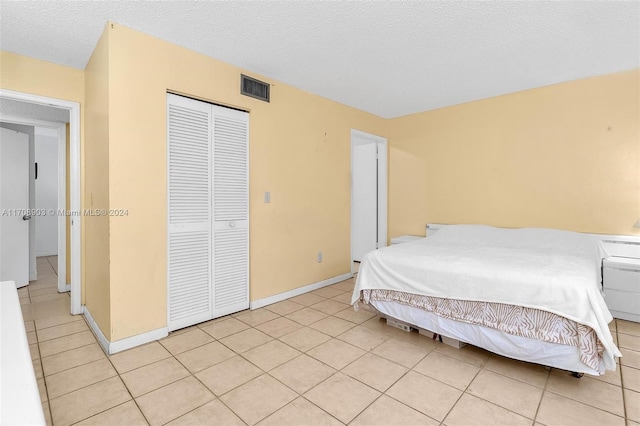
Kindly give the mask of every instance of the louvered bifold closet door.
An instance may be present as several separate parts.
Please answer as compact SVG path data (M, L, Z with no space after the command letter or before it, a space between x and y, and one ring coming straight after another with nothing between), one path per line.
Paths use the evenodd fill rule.
M248 113L221 107L213 106L213 133L214 143L213 166L213 195L214 227L213 249L214 317L225 315L230 313L249 308L249 289L248 188L248 133L249 117Z
M211 319L213 311L211 281L212 266L211 223L211 170L212 122L211 105L186 98L167 94L168 216L168 327L170 331Z

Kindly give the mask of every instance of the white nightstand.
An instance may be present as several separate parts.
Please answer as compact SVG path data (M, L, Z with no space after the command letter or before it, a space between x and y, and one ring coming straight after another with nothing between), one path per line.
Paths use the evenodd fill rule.
M408 242L418 240L425 238L426 237L411 235L403 235L397 237L391 238L391 245L399 244Z
M640 259L635 258L613 257L603 259L603 282L605 294L605 301L612 315L617 318L638 322L640 322Z

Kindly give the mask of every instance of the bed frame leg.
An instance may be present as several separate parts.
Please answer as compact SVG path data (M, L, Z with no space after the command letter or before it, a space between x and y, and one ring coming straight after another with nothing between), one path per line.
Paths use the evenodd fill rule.
M582 378L584 374L585 373L574 372L570 372L571 375L576 378Z
M434 340L438 339L440 343L444 343L443 342L442 336L436 333L433 333L433 335L432 339Z

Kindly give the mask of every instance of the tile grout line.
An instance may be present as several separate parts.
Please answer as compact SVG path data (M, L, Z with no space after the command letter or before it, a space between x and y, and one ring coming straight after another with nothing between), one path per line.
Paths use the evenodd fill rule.
M332 367L325 363L303 352L296 357L265 372L264 373L295 393L298 396L291 401L259 421L258 423L269 417L282 409L298 398L303 398L311 404L335 419L342 424L346 424L324 409L308 399L308 398L304 395L314 388L325 382L332 377L342 371ZM321 363L322 364L336 370L330 375L316 384L311 388L302 393L300 393L270 373L272 371L279 367L300 357L305 355ZM236 389L249 382L246 382L233 389ZM231 390L225 393L231 392Z
M34 323L34 329L39 355L39 360L40 366L42 370L42 376L43 384L45 388L45 392L47 397L47 405L49 413L50 418L53 425L53 415L51 405L51 399L49 395L49 391L48 389L46 377L44 371L43 361L43 357L40 348L40 343L38 337L37 329L35 327L35 320Z
M407 369L403 374L383 391L381 392L356 378L350 376L346 373L342 373L366 385L379 392L381 394L368 405L361 410L352 420L354 420L384 395L403 405L404 406L440 423L442 423L428 415L414 408L386 393L392 387L406 376L409 372L413 371L419 373L413 370L413 368L425 359L434 349L432 349L415 363L413 367L408 368L384 357L379 357ZM374 348L366 352L376 356L380 356L372 352L372 351L393 337L389 337L388 339L378 345ZM343 368L343 369L347 367L363 357L363 356L355 360Z
M117 375L113 377L118 377L118 378L126 390L130 397L136 406L146 422L150 425L151 424L133 396L130 390L122 378L120 373L113 363L109 354L106 353L100 344L99 345L97 341L95 342L105 355L107 360L110 364L113 369ZM111 409L129 402L130 401L126 401L121 404L109 408L84 419L80 421L82 421L107 411ZM83 318L88 327L86 320L83 314ZM103 381L111 379L110 378L103 380ZM89 327L90 331L92 329Z
M84 389L95 384L100 383L113 378L117 376L111 376L83 386L70 391L66 392L55 397L52 399L57 399L61 397L82 389ZM103 360L94 360L79 366L77 367L85 366L94 363L102 361ZM69 369L47 376L49 377L65 372L71 370L71 369Z
M519 416L535 422L535 419L531 419L511 409L502 406L494 402L473 394L471 393L467 393L467 390L464 391L469 395L477 398L490 404L515 414ZM528 384L528 383L520 380L489 369L485 371L491 372L509 379L523 383ZM529 385L539 389L542 389L542 393L538 405L539 406L541 402L545 392L544 387L540 387L532 385ZM549 376L548 373L545 379L545 387ZM486 368L484 365L478 373ZM536 413L534 416L538 414L536 409ZM470 382L469 386L472 384Z
M301 398L328 415L332 418L336 420L338 422L343 425L347 425L348 423L343 422L332 414L308 399L308 398L303 395L305 394L299 394L299 397L295 399ZM265 419L271 416L287 406L287 405L291 404L292 400L290 403L284 406L277 410L273 413L269 414L269 416L265 417ZM356 420L354 419L358 416L356 415L351 421ZM263 421L264 419L260 420ZM330 376L331 377L334 375Z
M456 401L441 422L426 414L414 408L386 393L394 385L404 378L410 371L436 381L453 388L457 390L460 390L449 384L432 377L424 375L418 371L414 370L414 368L432 353L437 351L437 347L433 348L416 362L413 366L408 368L401 364L387 358L374 353L373 350L385 343L389 340L397 337L389 334L387 339L368 351L363 355L350 363L339 371L357 381L381 393L379 396L356 415L354 419L361 414L375 402L384 395L390 398L406 407L442 424L450 412L455 406L465 392L466 391L462 391L461 395ZM343 370L365 356L367 354L371 354L393 363L407 369L403 374L383 391L381 392L362 381L343 372ZM406 343L414 344L411 342L405 341L398 337L397 339ZM446 354L438 352L439 354L455 359ZM481 366L475 376L482 370L483 366ZM461 360L457 360L467 364L474 365Z
M625 422L629 421L627 413L626 400L626 396L624 384L624 377L622 373L622 368L623 366L621 362L617 365L620 369L620 378L622 398L623 410ZM617 319L615 319L616 329L616 341L619 345L619 334L618 328Z
M56 327L69 324L80 321L80 319L76 319L78 320L75 320L58 324L52 325L51 326L38 328L38 329L43 330L49 328ZM77 315L69 315L70 317L75 318L84 318L84 316L83 314L79 314ZM34 325L35 327L35 322L38 321L34 319ZM60 316L58 317L63 317L64 315Z
M181 362L176 356L171 353L171 355L174 359L177 362L185 368L189 373L191 377L192 377L200 383L205 389L213 395L214 399L219 401L228 409L239 419L244 423L247 424L242 418L223 401L222 401L221 397L222 395L219 396L215 394L212 390L201 381L199 377L196 376L196 373L191 372L188 367ZM196 410L209 403L213 401L209 401L197 407L196 407L189 411L175 418L170 420L165 423L168 423L175 420L180 418L191 412ZM216 341L223 345L226 349L232 350L229 348L221 342L214 338L214 341ZM220 364L225 361L223 361L221 362L212 366L208 367L206 368L209 368ZM235 357L236 356L240 356L236 353ZM207 369L204 369L200 371L203 371ZM258 367L261 371L263 370ZM160 388L165 387L164 385ZM238 387L241 386L240 384ZM231 390L227 391L230 392ZM254 379L249 380L250 381Z
M464 389L460 397L446 415L448 416L458 402L462 395L467 394L470 396L477 398L492 405L515 414L526 419L532 420L520 413L479 396L468 392L468 389L480 372L484 370L490 372L508 379L516 381L521 383L528 384L527 382L520 380L497 371L486 368L486 364L491 357L489 357L479 366L459 359L443 353L439 352L439 354L469 365L475 366L479 368L474 377ZM418 371L412 370L421 375L458 390L461 389L456 388L450 384L433 377L424 374ZM544 388L532 385L529 385L539 389L543 389L543 395L544 393ZM433 350L437 353L437 348ZM548 374L545 382L548 380Z
M50 338L46 340L40 341L37 342L39 343L43 343L52 341L58 339L64 338L75 335L83 333L91 330L88 328L85 330L78 331L71 333L67 334L56 337ZM64 350L66 351L59 352L55 354L47 355L47 357L51 356L56 355L60 353L68 351L69 350ZM72 324L73 322L71 323L63 324L57 325L59 326L53 326L56 327L63 326L68 324ZM39 329L40 331L45 330L48 328L52 328L54 327L47 327L47 328ZM73 349L68 349L70 350L77 349L75 348L71 348ZM84 346L79 346L81 347L86 346L88 345L82 345ZM78 321L73 321L76 322L80 322Z
M595 406L590 403L585 402L566 395L561 394L555 391L547 390L545 391L555 395L576 402L580 404L585 405L591 408L608 413L617 417L622 417L621 415L613 412L608 409L600 408ZM605 385L612 386L619 388L623 391L622 386L615 385L607 382L601 381L597 381ZM570 374L566 370L556 369L556 370ZM576 380L583 380L584 378L573 378ZM587 378L587 380L596 380L598 379L593 379ZM623 397L623 404L624 402L624 395Z
M548 367L547 374L545 380L545 384L544 384L542 393L534 414L534 418L533 420L535 425L542 403L542 402L547 392L547 388L548 384L553 368L554 367Z
M116 373L116 376L109 377L105 379L95 382L66 393L59 395L53 399L56 399L69 394L96 384L104 382L113 378L114 377L118 377L122 383L123 382L114 366L113 365L108 355L103 350L99 344L98 346L102 351L108 361ZM74 424L78 423L100 414L118 406L122 405L129 401L126 401L121 404L106 409L92 415L79 420L73 423ZM55 373L48 376L52 376L78 367L87 365L102 360L93 360ZM46 387L50 413L52 423L54 423L51 400L48 395L48 387ZM84 347L89 346L94 343L97 344L97 340L89 344L71 349L70 350L61 352L57 354L49 355L52 356L57 355L61 353L67 352ZM43 370L43 377L46 386L46 377L47 377L44 373L44 367ZM123 385L127 390L130 395L130 393L124 382ZM92 334L95 340L95 335ZM64 323L59 325L65 325ZM86 319L85 322L86 325Z
M52 356L58 355L62 353L81 348L92 345L92 344L97 343L99 342L95 341L90 343L81 345L73 348L64 350L60 352L58 352L41 357L44 358L48 358ZM87 331L92 331L90 330L84 330L84 331L76 333L71 334L66 336L62 336L59 338L62 338L74 335L83 333ZM41 343L46 343L56 339L51 339L43 342ZM95 334L94 336L92 332L92 336L95 338ZM40 342L37 343L40 344Z
M72 423L71 424L70 426L76 425L85 421L93 418L105 412L110 410L121 406L131 401L126 401L124 402L116 405L107 409L94 414L90 416ZM95 383L101 383L102 381L98 382ZM151 424L148 422L147 420L147 424ZM146 417L145 420L146 422Z
M585 405L596 410L604 412L620 418L625 418L618 414L617 414L607 409L597 407L589 403L575 399L571 397L555 392L553 391L547 390L544 392L547 392L560 397L576 402L580 404ZM622 392L622 388L620 387L620 388ZM626 417L625 420L627 420ZM611 385L614 386L616 385ZM624 404L624 399L623 402Z
M87 385L82 387L58 396L59 397L53 398L56 399L69 394L89 387L97 384L105 382L114 378L118 377L127 391L127 392L131 397L131 399L123 402L114 406L110 407L86 417L80 419L72 424L76 424L82 422L86 420L94 417L112 409L120 406L132 401L137 404L137 403L124 383L122 379L116 369L116 376L109 377ZM148 424L150 424L144 415L141 409L140 411Z
M479 367L478 370L462 392L455 402L450 408L443 418L441 423L442 425L465 394L467 394L468 389L480 373L482 371L483 371L490 357L489 355L483 362ZM441 354L450 358L457 359L446 354ZM482 400L484 399L470 393L469 395L477 397ZM440 382L440 380L433 378L433 379ZM464 362L466 361L459 360L458 361ZM473 365L475 364L468 363L467 364ZM416 373L420 373L417 370ZM447 384L452 387L454 386ZM500 407L505 409L505 407ZM488 402L492 403L489 400ZM459 348L459 350L461 349L463 348ZM496 405L498 404L493 404Z
M49 258L50 257L52 256L48 256L46 257L47 261L53 270L56 276L58 276L57 270L56 269Z

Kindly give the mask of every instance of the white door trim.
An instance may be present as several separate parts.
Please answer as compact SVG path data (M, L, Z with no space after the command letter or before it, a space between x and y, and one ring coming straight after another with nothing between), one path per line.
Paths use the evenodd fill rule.
M378 248L387 246L387 151L387 139L383 137L371 134L361 131L355 129L351 129L351 144L350 171L353 170L354 152L354 146L359 144L368 143L374 143L378 144ZM353 176L351 179L351 205L353 205ZM353 272L353 253L351 249L350 262L352 274ZM350 212L351 218L351 223L353 223L353 208ZM351 241L353 241L353 226L351 226Z
M71 314L82 314L81 297L81 226L80 215L81 211L80 154L80 103L19 92L4 89L0 89L0 98L8 99L42 105L68 110L70 117L70 160L68 165L69 169L70 189L70 211L76 215L71 216L71 230L70 234L71 240ZM59 173L59 186L60 181L64 182L66 172L65 168L66 137L64 124L47 122L19 117L12 117L5 115L0 115L0 119L18 124L58 128L63 149L59 151L59 165L62 157L62 164L65 174ZM66 261L64 257L66 253L66 235L65 230L66 224L64 216L59 216L58 222L59 242L58 271L59 281L58 285L59 291L66 291ZM59 191L58 206L62 211L66 209L65 191ZM61 289L61 282L64 283L64 289ZM61 258L60 253L64 253Z
M66 157L66 125L58 126L58 211L66 210L66 174L67 170ZM58 292L64 292L72 290L67 284L66 279L66 242L66 216L58 214L58 267ZM63 258L59 257L61 253L64 253Z

